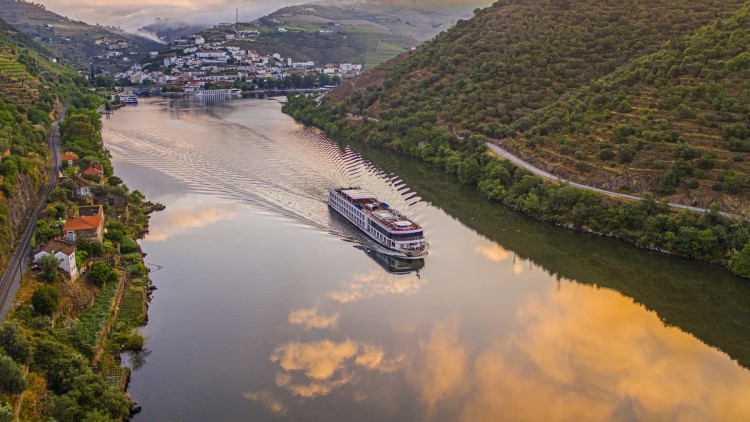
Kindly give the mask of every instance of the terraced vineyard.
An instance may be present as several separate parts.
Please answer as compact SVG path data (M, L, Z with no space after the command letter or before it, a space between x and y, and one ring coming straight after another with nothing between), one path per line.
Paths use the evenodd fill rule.
M569 98L556 103L526 120L531 128L515 139L515 146L525 149L526 157L542 166L553 167L556 174L578 181L605 181L609 188L636 192L652 190L669 199L705 207L716 201L735 212L749 211L747 186L750 182L750 100L750 50L750 6L745 6L737 12L706 27L690 38L672 43L665 49L637 60Z
M11 101L28 106L34 106L39 98L38 79L29 73L25 65L18 62L18 55L12 54L5 52L0 54L0 92Z

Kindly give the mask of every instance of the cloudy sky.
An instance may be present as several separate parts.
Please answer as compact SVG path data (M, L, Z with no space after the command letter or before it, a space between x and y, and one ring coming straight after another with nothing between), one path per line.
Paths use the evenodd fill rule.
M122 2L114 2L110 0L40 0L49 10L72 19L81 20L92 24L97 23L106 25L119 26L127 30L133 30L152 22L157 17L199 23L211 24L228 21L233 23L235 16L235 9L239 9L240 20L252 20L287 5L294 4L293 0L130 0Z
M127 30L133 30L150 23L157 17L196 23L212 24L220 22L233 22L235 17L235 9L239 9L240 21L250 21L288 5L310 3L314 0L146 0L130 0L122 2L114 2L110 0L40 0L49 10L70 18L90 23L117 26ZM422 1L372 0L383 3L412 3L422 5L435 4L477 3L482 0L432 0Z

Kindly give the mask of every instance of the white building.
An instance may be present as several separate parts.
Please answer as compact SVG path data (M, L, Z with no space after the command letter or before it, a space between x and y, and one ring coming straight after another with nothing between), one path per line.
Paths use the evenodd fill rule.
M75 259L76 245L71 243L60 240L50 240L39 253L34 256L34 262L38 262L44 255L51 255L56 257L60 262L59 267L69 274L71 280L75 280L79 275Z

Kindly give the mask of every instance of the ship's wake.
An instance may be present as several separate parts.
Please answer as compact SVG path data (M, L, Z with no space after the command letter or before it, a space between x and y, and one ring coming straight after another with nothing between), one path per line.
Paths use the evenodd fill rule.
M329 187L362 186L410 217L418 217L422 202L397 175L387 173L351 149L342 148L313 129L304 128L290 121L286 132L268 131L242 107L246 101L237 101L229 111L186 108L184 103L159 103L152 101L138 106L142 108L169 107L173 119L155 125L148 131L124 125L115 117L104 124L105 143L118 159L159 173L163 176L177 181L194 193L214 195L270 213L331 234L380 253L393 253L370 239L355 227L328 210L326 201ZM130 112L147 113L147 109L125 110L117 113Z

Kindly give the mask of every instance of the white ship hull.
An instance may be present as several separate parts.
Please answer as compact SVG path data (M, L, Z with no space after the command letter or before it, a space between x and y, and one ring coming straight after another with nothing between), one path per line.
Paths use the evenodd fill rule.
M216 90L204 90L194 91L193 95L197 97L221 97L236 96L240 96L243 92L239 89L220 89Z
M428 253L429 246L424 237L423 230L420 226L391 208L386 204L379 201L370 193L357 188L343 188L339 189L330 189L328 201L329 206L365 233L379 244L391 250L408 259L417 259L424 258Z

